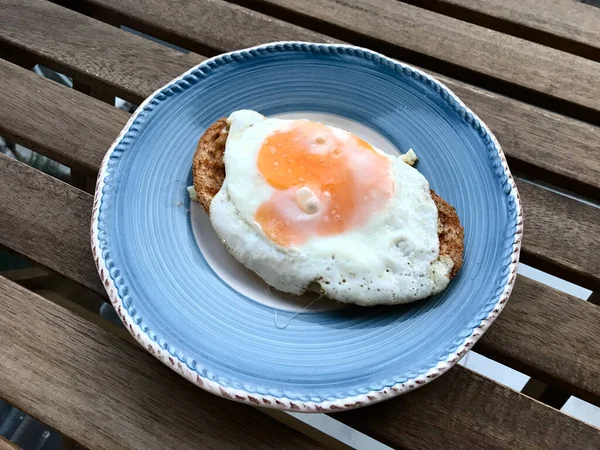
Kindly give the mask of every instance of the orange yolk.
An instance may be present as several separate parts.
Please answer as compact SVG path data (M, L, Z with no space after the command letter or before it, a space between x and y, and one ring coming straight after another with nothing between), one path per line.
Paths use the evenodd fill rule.
M267 136L259 152L257 165L260 173L275 190L270 199L261 204L256 213L255 218L267 236L276 243L283 246L299 245L312 236L330 236L345 232L366 222L372 213L383 208L394 192L394 180L390 171L390 162L388 158L378 153L366 142L351 134L337 132L325 125L306 121L293 121L290 125ZM310 192L314 208L308 208L302 200L305 193Z

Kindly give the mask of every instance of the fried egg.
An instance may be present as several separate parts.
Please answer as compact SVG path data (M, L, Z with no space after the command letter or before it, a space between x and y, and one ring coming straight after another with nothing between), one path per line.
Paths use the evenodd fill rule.
M409 159L386 154L349 132L312 121L267 118L254 111L240 109L228 117L229 130L224 158L226 176L222 186L210 205L210 220L219 238L234 257L276 289L298 295L315 286L325 295L338 301L367 305L407 303L436 293L447 287L452 261L448 258L439 258L438 213L426 179L412 166L414 151Z

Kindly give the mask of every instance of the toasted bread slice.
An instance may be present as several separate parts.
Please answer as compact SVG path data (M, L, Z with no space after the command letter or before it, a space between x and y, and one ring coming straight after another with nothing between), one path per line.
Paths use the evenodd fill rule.
M193 174L194 188L199 201L206 212L209 213L212 200L221 188L225 178L225 166L223 158L228 132L228 126L224 117L209 127L200 139L193 160ZM431 194L438 211L438 233L440 249L439 257L448 256L453 262L450 278L455 277L462 265L464 246L464 231L454 208L431 190Z
M457 214L455 208L440 197L431 189L430 192L438 211L438 234L440 250L439 253L440 257L445 256L449 257L453 262L453 266L450 272L450 279L454 278L460 269L463 262L464 240L464 231L461 225Z

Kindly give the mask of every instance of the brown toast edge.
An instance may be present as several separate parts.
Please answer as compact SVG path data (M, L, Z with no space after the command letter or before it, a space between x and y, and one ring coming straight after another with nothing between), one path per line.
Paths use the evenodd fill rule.
M225 165L223 159L228 132L228 127L225 117L218 120L206 130L200 139L192 163L194 187L197 197L204 210L209 214L211 201L220 189L225 179ZM454 262L449 278L454 278L462 266L464 246L464 231L454 207L449 204L431 190L431 194L438 211L438 233L440 249L439 255L448 257Z

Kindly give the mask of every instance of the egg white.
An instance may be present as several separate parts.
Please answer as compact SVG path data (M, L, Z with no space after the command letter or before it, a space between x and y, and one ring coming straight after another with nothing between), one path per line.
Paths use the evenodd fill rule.
M258 207L272 196L273 189L257 169L258 154L267 135L286 124L284 120L267 118L253 111L243 110L232 113L228 120L230 127L224 158L226 175L223 185L211 203L210 218L215 231L228 250L237 260L256 273L270 285L282 291L299 295L305 292L313 283L317 283L325 295L338 301L365 305L406 303L423 298L443 290L448 284L452 261L448 258L439 258L438 218L437 209L431 197L427 180L415 169L401 159L378 151L390 159L390 169L395 181L395 192L385 208L372 214L368 221L358 228L333 236L314 236L302 244L291 248L279 246L267 237L254 219ZM346 131L335 129L335 133Z

